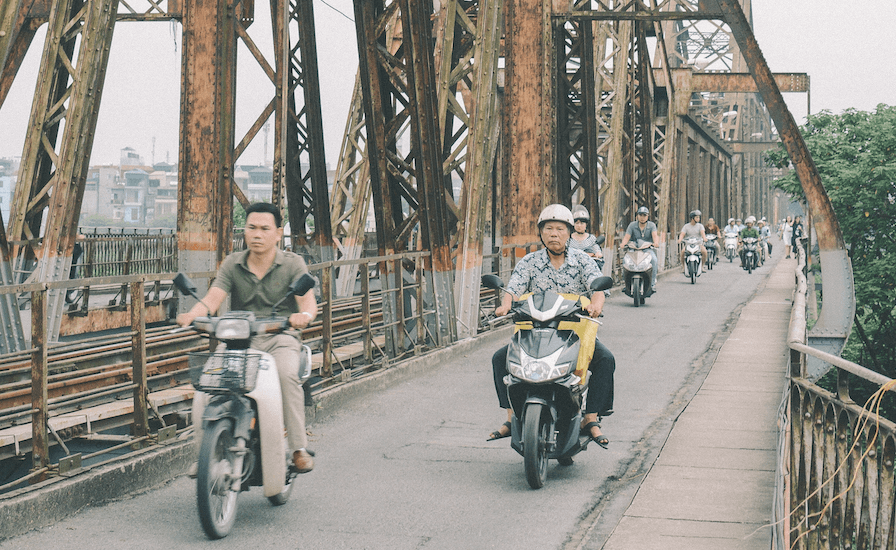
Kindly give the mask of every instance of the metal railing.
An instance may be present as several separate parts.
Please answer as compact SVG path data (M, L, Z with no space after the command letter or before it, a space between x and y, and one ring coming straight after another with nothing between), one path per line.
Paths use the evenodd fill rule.
M31 452L33 468L28 476L0 486L0 492L30 479L39 480L59 473L70 457L51 462L48 448L55 444L66 450L65 441L115 427L133 424L132 435L120 443L93 456L129 445L143 446L160 441L161 428L153 434L152 426L166 428L165 411L154 410L149 400L151 391L186 384L189 379L186 352L207 349L189 330L177 334L179 350L171 350L170 326L147 330L145 312L153 288L161 284L169 293L174 272L165 273L96 277L48 283L0 286L0 294L30 295L31 348L14 354L0 355L0 403L8 404L0 413L0 429L31 422L31 435L27 444L16 443L16 456ZM317 353L314 389L340 384L389 366L392 362L450 344L438 341L428 327L435 314L425 263L428 251L309 265L309 270L318 280L320 317L303 331L303 340ZM129 330L87 341L85 346L74 350L71 343L50 343L45 335L46 304L50 292L99 285L127 286L125 307L131 318ZM52 430L51 419L107 401L132 402L132 415L97 428ZM520 247L507 246L486 257L482 271L506 275L517 262L516 247L527 252L536 249L536 242ZM335 298L331 288L338 268L358 263L357 291L348 297ZM488 321L498 298L493 290L481 290L479 331L494 328ZM214 272L188 274L197 279L210 279ZM390 273L390 283L384 284L383 273ZM178 405L185 410L190 406L186 399ZM386 316L384 306L394 313ZM166 438L175 435L168 429Z
M806 252L799 246L799 264L796 271L797 287L795 291L788 338L790 353L790 384L781 413L782 436L779 448L779 489L776 493L776 548L811 549L894 548L896 493L894 462L896 458L896 425L877 414L881 396L896 386L893 380L852 362L807 346L807 310ZM806 356L816 357L832 365L837 375L836 393L828 391L806 379ZM881 387L863 408L850 399L849 386L850 375L871 382Z

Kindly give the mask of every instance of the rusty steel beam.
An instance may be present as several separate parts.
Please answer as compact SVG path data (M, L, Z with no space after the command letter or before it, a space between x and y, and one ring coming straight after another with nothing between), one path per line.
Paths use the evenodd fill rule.
M282 114L277 122L283 124L286 137L285 163L275 162L274 182L276 191L282 178L285 185L292 235L293 250L310 245L312 256L321 262L333 260L335 256L329 201L321 108L321 97L312 0L275 0L271 5L282 3L285 12L281 16L275 8L275 27L282 24L286 31L277 35L287 43L282 45L275 35L278 53L286 47L286 63L282 65L278 62L278 71L284 71L286 82L285 96L286 105L280 107ZM295 43L290 42L291 28L298 34ZM301 92L302 108L298 108L297 96Z
M553 68L552 56L553 36L550 21L551 5L541 0L505 0L505 93L502 148L503 173L501 234L503 244L524 244L538 240L536 224L540 211L548 204L556 202L556 153L555 96L552 90Z
M709 92L732 93L738 92L745 93L757 93L759 90L751 74L747 73L697 73L688 68L671 69L673 86L678 91ZM781 93L809 93L810 81L807 73L774 73L773 77ZM658 87L665 87L669 84L665 73L662 69L653 69L653 76Z
M232 246L232 198L235 132L236 46L235 16L231 0L184 0L184 11L181 101L178 207L178 264L181 271L215 271Z
M501 0L480 0L476 32L478 38L473 54L477 62L474 67L472 109L470 116L468 153L465 165L462 204L462 229L459 234L455 295L457 300L458 337L475 336L479 322L481 276L483 259L483 239L487 208L498 145L500 128L498 96L498 68L501 31Z
M32 430L32 465L35 470L49 466L49 448L47 432L48 410L48 360L47 331L44 323L47 314L46 295L45 291L34 291L32 295L31 305L32 311L32 337L31 378L31 398L32 412L31 416Z
M591 231L599 235L601 218L598 199L600 184L598 168L598 129L596 109L598 100L594 71L594 30L591 22L571 21L564 25L555 27L554 33L557 76L556 81L557 135L557 170L558 198L561 203L571 206L575 203L584 205L591 215Z
M40 281L67 280L88 168L113 32L117 0L61 0L53 5L41 67L12 208L13 218L10 223L10 238L15 241L30 241L27 245L19 247L13 252L20 270L25 271L35 262L33 277ZM47 298L49 312L48 337L51 342L57 338L64 305L62 292L54 289ZM34 239L43 236L39 247Z
M367 149L377 222L378 247L381 255L407 250L415 228L419 227L420 245L432 253L427 263L432 279L432 295L436 314L434 334L440 342L453 340L456 334L453 293L453 267L450 255L450 236L447 225L448 213L442 182L442 171L436 115L435 76L433 67L430 10L425 3L397 0L392 2L356 0L354 4L367 135ZM389 20L397 14L401 22L403 38L401 47L393 54L388 52L386 30ZM397 136L405 121L410 121L410 150L399 152ZM399 287L400 269L390 273L390 266L383 264L382 270L392 288ZM397 305L391 303L384 306L391 317ZM404 336L394 333L392 345Z

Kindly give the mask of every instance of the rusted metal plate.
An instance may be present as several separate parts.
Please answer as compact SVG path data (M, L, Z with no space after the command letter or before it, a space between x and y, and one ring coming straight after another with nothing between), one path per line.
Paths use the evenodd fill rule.
M688 68L670 69L675 90L686 93L688 92L755 93L759 91L751 73L697 73ZM774 73L773 77L780 91L786 93L808 93L810 81L808 74L804 73ZM664 69L653 69L653 77L658 87L665 87L669 84Z

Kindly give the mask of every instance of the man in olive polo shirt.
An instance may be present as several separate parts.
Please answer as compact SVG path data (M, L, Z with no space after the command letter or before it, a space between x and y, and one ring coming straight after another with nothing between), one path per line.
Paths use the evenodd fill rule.
M254 203L246 209L247 216L244 234L247 250L233 253L224 260L207 295L188 312L178 316L177 321L181 326L189 325L196 317L216 312L229 294L231 298L231 309L235 311L253 311L257 317L269 317L273 305L287 295L290 283L308 271L304 260L296 254L278 249L277 245L282 238L281 216L277 207L268 203ZM288 443L293 451L293 461L300 474L313 470L313 459L306 449L307 443L304 408L304 392L298 375L301 347L298 330L304 328L316 317L317 307L313 289L293 300L286 300L277 308L276 315L288 316L293 329L280 334L253 336L251 348L271 354L276 362L280 381Z

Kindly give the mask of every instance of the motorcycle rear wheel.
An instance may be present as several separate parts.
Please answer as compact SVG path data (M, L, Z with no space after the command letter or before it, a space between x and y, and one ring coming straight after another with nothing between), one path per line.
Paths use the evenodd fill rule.
M213 423L204 430L198 461L197 482L197 503L201 524L207 536L213 540L222 538L228 535L236 519L238 492L233 490L233 478L242 473L233 471L235 454L230 450L234 447L233 424L230 419L223 419Z
M531 488L536 489L542 488L546 480L547 466L547 438L548 424L542 418L543 405L539 403L529 403L525 409L523 419L523 450L524 464L527 480Z

